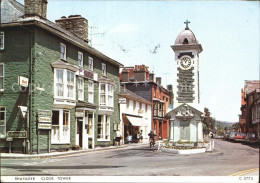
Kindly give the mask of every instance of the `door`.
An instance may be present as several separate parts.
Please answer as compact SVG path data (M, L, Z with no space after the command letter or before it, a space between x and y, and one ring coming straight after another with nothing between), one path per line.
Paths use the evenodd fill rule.
M77 132L78 144L81 148L82 146L82 129L83 119L81 118L77 118Z

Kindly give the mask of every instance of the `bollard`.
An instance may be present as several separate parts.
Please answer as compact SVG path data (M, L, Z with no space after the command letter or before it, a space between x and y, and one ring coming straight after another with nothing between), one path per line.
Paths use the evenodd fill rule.
M214 146L214 141L213 139L212 147L213 151L215 149Z
M208 151L212 151L212 145L210 140L209 149Z
M159 140L158 151L160 150L160 142Z

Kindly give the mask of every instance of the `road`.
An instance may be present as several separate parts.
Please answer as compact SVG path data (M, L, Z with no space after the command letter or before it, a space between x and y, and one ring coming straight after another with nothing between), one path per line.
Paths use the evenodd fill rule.
M42 159L1 159L1 175L10 176L36 176L40 175L61 176L116 176L120 175L123 176L153 176L157 175L162 176L226 176L244 170L259 168L259 146L253 147L239 143L235 143L224 141L219 139L215 139L215 151L211 153L184 155L180 155L162 152L158 152L156 148L149 148L147 144L140 144L124 148L109 150L94 152L89 152L80 154Z

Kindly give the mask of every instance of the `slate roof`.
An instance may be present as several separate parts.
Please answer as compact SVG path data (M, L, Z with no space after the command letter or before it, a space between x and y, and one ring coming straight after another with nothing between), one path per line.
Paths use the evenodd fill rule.
M42 24L38 24L41 23L45 25L54 30L64 34L70 38L68 39L70 39L78 44L80 44L85 49L94 55L103 59L114 65L116 65L120 67L124 65L110 58L89 45L82 39L78 37L74 34L66 30L54 23L46 19L41 18L37 16L31 17L24 17L24 6L18 2L14 0L1 0L1 26L6 24L15 23L22 23L26 24L27 23L38 22L37 26L38 25L39 26ZM46 28L49 32L51 30ZM45 28L43 25L42 28Z
M149 101L140 96L124 87L120 86L120 91L119 95L123 97L135 99L134 100L140 101L147 104L151 105L153 104Z

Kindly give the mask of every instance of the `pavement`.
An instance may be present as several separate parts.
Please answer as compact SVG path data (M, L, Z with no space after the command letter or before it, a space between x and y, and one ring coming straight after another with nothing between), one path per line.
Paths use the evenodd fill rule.
M71 155L79 154L84 153L101 151L108 150L112 150L116 149L125 148L133 146L146 145L148 145L148 142L141 142L143 143L138 143L124 144L120 146L116 146L100 147L96 147L95 149L79 150L72 150L61 152L42 153L40 154L30 154L12 153L0 153L0 159L38 159L55 157Z

